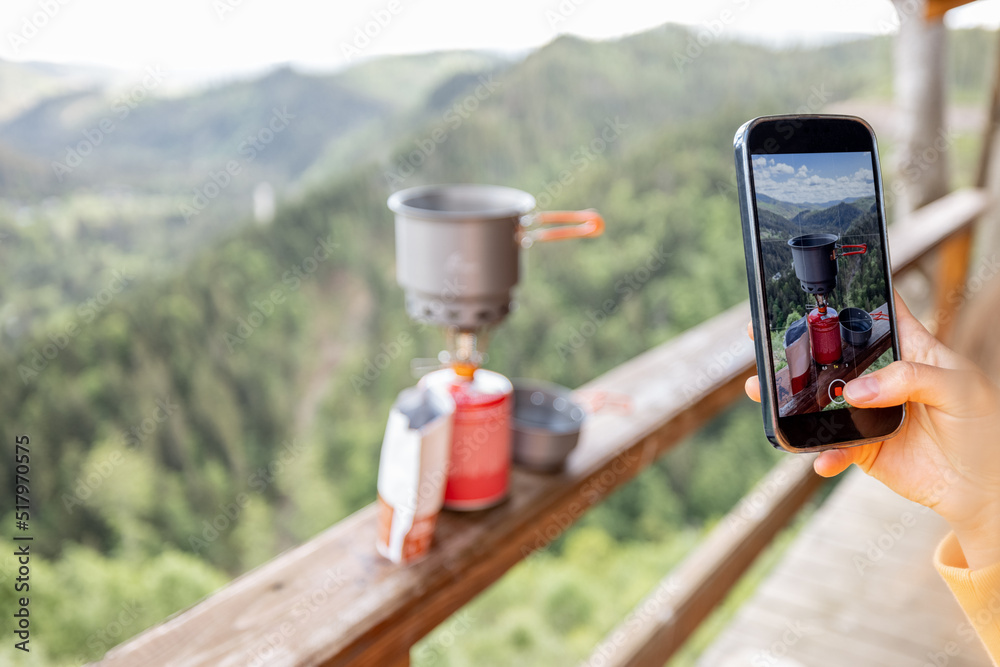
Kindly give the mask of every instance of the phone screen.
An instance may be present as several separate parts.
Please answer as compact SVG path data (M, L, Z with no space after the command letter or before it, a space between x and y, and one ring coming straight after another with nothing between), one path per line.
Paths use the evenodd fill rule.
M881 206L876 189L876 166L872 151L844 151L840 152L767 153L751 154L752 179L758 222L763 284L774 373L772 390L776 398L779 418L847 408L842 389L849 380L887 365L895 360L886 254L882 246Z

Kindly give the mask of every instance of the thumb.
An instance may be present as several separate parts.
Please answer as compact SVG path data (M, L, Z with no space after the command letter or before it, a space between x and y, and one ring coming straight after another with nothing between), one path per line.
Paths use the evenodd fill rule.
M854 407L886 407L904 404L909 401L921 403L937 408L955 417L978 417L985 407L982 403L989 394L982 390L981 378L978 373L948 369L907 361L896 361L879 370L852 380L844 387L844 397Z

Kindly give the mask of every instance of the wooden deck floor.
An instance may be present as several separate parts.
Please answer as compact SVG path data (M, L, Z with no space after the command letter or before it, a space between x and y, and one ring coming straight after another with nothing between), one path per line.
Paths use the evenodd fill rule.
M946 532L946 525L936 514L901 498L856 469L830 494L775 568L698 661L698 667L944 667L979 667L991 664L978 639L968 631L965 616L932 565L933 550Z

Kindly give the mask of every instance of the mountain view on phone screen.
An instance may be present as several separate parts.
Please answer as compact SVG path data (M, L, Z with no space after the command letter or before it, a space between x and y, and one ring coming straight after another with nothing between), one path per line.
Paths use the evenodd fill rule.
M892 361L892 338L888 316L888 296L880 236L872 154L868 152L838 152L752 155L752 170L760 230L764 280L779 412L782 417L845 407L842 385L856 375L883 367Z

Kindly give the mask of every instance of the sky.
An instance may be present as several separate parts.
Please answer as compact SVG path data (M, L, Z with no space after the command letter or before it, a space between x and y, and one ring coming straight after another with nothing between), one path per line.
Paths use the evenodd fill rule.
M821 203L853 197L866 197L875 195L871 154L866 152L802 154L787 154L772 156L759 156L752 159L754 186L757 192L785 202L800 203Z
M897 21L890 0L703 0L696 2L633 0L506 0L497 3L478 0L172 0L165 2L130 0L3 0L0 16L0 59L97 65L138 73L152 65L182 77L223 77L248 73L287 63L314 70L332 70L372 56L458 49L522 52L545 44L561 33L602 40L640 32L670 21L696 27L706 40L741 38L780 44L814 40L819 34L840 33L880 34L894 32ZM1000 0L979 0L949 13L946 21L952 27L1000 26Z

